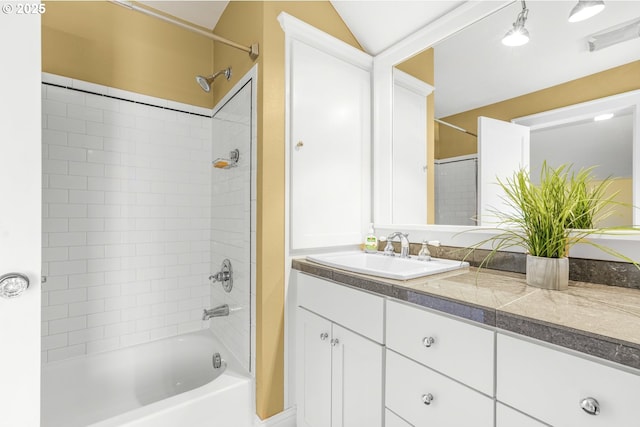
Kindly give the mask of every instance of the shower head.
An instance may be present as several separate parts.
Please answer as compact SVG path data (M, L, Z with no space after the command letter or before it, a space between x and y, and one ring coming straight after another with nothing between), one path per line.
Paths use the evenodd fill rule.
M231 67L227 68L219 71L207 77L202 76L200 75L196 76L196 81L205 92L210 92L212 83L219 75L224 75L228 81L231 77L232 73L231 72Z

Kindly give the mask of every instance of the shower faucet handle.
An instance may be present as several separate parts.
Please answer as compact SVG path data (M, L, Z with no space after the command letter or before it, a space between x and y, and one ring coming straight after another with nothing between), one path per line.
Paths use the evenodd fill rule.
M213 282L211 283L221 282L224 290L228 293L232 291L233 285L233 271L230 259L225 259L221 266L221 270L218 272L209 276L209 280Z

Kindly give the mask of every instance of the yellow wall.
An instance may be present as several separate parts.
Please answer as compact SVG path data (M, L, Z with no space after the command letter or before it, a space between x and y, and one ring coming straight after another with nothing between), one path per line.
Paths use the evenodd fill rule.
M507 121L520 117L567 106L633 90L640 89L640 60L631 63L582 78L525 95L444 118L443 120L461 127L473 133L477 133L477 116L484 116ZM435 159L439 159L477 153L477 139L463 133L444 126L439 126L439 137L436 141Z
M256 295L257 327L256 406L257 414L264 419L284 410L284 289L285 259L284 239L285 235L285 105L284 34L276 18L280 12L284 11L356 47L361 48L328 1L256 2L232 1L227 7L215 29L216 34L247 45L256 41L260 43L258 91L258 185L257 240L257 284ZM237 81L253 64L247 54L215 43L214 61L217 69L232 65L234 76L232 80L214 87L214 100L220 100Z
M427 160L427 213L426 224L433 224L435 221L435 171L434 165L435 143L434 100L434 92L427 97L427 118L426 122L427 130ZM432 47L397 65L397 68L433 86L434 84L434 52Z
M260 43L260 57L254 62L247 53L211 41L207 38L112 4L104 2L47 2L47 12L42 19L43 41L43 71L144 94L210 108L214 106L255 63L259 64L258 96L258 171L257 254L257 331L256 402L257 414L263 419L282 411L284 404L284 287L285 257L284 249L285 155L285 127L284 34L276 18L279 13L284 11L356 47L360 46L328 1L231 1L214 30L216 34L247 46L255 42ZM217 79L210 94L203 92L195 82L195 75L211 73L228 66L233 68L232 80Z
M68 2L48 1L46 13L42 15L42 70L47 72L112 87L208 108L213 106L212 95L203 92L194 80L197 74L210 74L213 69L213 42L205 37L114 4L102 1L80 1Z

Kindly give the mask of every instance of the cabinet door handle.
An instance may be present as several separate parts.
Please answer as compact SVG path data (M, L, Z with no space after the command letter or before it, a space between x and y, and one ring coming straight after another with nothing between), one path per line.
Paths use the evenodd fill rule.
M423 338L422 342L424 346L428 348L432 346L435 342L435 340L432 336Z
M332 346L336 347L339 343L339 339L335 338L330 341Z
M325 340L328 338L328 333L325 332L320 334L320 339L324 341Z
M431 393L427 393L422 395L422 402L426 405L430 405L431 403L434 399L433 395Z
M593 415L598 415L600 412L600 407L599 403L596 399L591 397L587 397L587 398L582 399L580 403L580 407L588 414Z

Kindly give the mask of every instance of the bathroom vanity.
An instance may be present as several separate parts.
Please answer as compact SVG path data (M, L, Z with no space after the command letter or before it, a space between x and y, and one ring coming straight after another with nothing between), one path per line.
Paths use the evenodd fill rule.
M296 383L298 427L369 426L404 427L434 425L452 427L607 426L626 427L637 426L640 415L634 392L640 389L640 334L637 327L640 316L640 291L576 282L565 292L556 292L527 287L523 275L485 270L466 269L405 281L379 278L345 271L303 260L293 260L292 282L297 290L296 327Z

